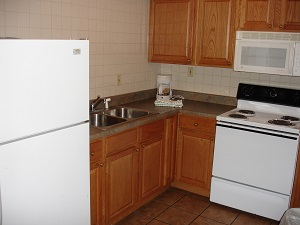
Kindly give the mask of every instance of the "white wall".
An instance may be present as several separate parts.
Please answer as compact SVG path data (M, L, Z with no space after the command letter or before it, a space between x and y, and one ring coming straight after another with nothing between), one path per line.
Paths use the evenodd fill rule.
M248 82L300 88L300 78L272 75L235 72L231 69L225 69L205 67L193 67L195 75L187 78L187 70L188 66L164 64L153 64L147 62L147 51L149 0L0 0L0 36L36 39L69 39L88 38L90 42L90 99L94 99L98 95L109 96L156 88L156 73L173 73L173 88L175 89L205 93L232 96L236 95L237 86L239 82ZM117 86L117 75L121 75L121 85Z
M90 99L94 99L97 95L108 96L155 88L156 84L156 72L161 66L157 64L149 64L147 61L147 46L148 20L149 4L148 0L0 0L0 37L12 37L36 39L69 39L88 38L90 41ZM117 86L117 75L121 75L121 85Z

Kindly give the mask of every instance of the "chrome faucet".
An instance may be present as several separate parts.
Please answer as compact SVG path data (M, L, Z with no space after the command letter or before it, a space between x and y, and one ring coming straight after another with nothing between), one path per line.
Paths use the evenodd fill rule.
M90 111L93 112L98 104L102 101L104 101L104 98L101 98L100 94L99 96L98 94L97 99L90 103Z

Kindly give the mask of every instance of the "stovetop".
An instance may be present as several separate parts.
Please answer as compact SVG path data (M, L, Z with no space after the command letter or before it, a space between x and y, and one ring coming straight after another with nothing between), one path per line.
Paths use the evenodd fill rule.
M299 133L300 129L300 90L278 87L274 87L250 84L246 84L240 83L238 88L237 97L238 100L237 104L237 108L217 116L217 120L223 122L249 126L253 127L269 129L282 132Z

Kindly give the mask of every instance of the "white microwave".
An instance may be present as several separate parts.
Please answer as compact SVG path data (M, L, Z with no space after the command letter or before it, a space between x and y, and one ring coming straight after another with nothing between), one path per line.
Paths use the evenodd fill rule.
M296 76L300 76L300 33L274 32L239 31L237 31L236 36L235 54L234 63L234 71L240 71L261 73L274 74Z

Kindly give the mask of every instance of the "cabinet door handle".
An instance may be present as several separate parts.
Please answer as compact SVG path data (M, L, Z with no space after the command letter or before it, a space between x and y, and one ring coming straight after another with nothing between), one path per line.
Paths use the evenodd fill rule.
M139 152L139 148L135 148L137 149L134 151Z
M146 146L147 145L142 145L142 148L145 148Z
M268 27L271 28L272 28L272 24L268 24Z
M281 28L282 30L283 26L282 23L281 25L280 23L279 28Z
M192 61L189 59L186 61L190 63Z
M194 126L197 127L198 125L198 123L194 123Z
M95 154L95 152L93 150L90 154L92 155L90 156L94 156Z
M104 167L102 166L104 165L102 161L99 165L100 167Z

